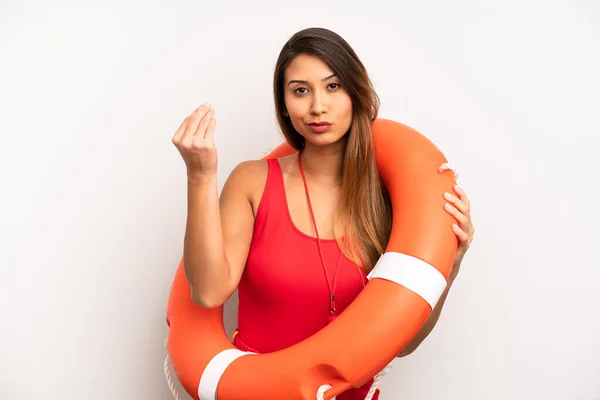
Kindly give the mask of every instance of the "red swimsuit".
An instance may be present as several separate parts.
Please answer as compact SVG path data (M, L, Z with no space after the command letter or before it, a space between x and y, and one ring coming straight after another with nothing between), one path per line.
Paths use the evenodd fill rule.
M241 350L261 353L274 352L293 345L311 336L327 325L330 314L330 290L319 253L317 239L301 232L293 223L289 213L281 168L278 160L272 158L268 163L268 175L266 185L257 211L253 237L245 269L238 287L239 302L238 327L232 343ZM329 280L333 281L337 263L339 263L335 280L335 305L338 315L352 302L362 289L367 279L365 273L341 253L335 239L321 239L321 246ZM361 388L351 390L337 396L337 400L363 400L371 385L371 380ZM379 399L378 390L372 399Z

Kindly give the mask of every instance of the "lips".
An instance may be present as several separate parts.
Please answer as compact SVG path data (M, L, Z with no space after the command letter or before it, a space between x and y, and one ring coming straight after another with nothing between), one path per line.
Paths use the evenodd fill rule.
M314 132L319 133L323 133L329 131L331 128L332 124L328 122L324 121L320 122L316 122L310 123L308 125L311 129Z

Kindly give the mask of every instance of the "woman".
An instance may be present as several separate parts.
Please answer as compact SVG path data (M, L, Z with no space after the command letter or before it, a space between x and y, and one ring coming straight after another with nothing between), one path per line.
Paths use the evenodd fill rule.
M274 98L279 125L286 139L299 152L278 159L246 161L238 165L228 177L219 199L217 188L217 152L214 144L215 120L213 107L205 103L185 119L172 138L187 167L188 185L188 214L184 246L185 270L194 302L208 308L222 305L238 287L239 297L238 328L233 341L239 349L261 353L273 352L302 341L323 328L348 306L366 284L368 274L385 249L391 230L391 206L377 171L370 123L377 117L379 101L363 65L353 50L340 36L326 29L312 28L298 32L285 44L278 58L274 76ZM446 193L447 211L458 220L453 228L460 244L448 287L425 325L399 356L404 356L414 351L434 327L450 287L473 237L468 198L462 190L455 188L456 194ZM371 382L362 387L338 395L338 400L364 399Z

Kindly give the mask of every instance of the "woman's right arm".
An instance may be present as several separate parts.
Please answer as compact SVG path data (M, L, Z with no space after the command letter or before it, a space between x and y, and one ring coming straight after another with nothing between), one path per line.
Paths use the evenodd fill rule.
M252 238L255 222L249 195L255 161L249 161L240 164L233 170L223 188L220 199L218 197L216 179L196 180L188 179L188 213L184 247L184 264L187 277L191 287L192 300L207 309L222 305L233 293L239 284L246 262Z
M254 162L248 162L238 165L231 174L223 188L220 200L217 191L217 157L214 142L214 132L216 121L213 116L214 110L206 104L201 106L185 119L173 137L173 142L180 152L186 165L188 178L188 212L184 244L184 265L186 276L191 288L191 295L194 302L204 307L209 308L220 306L229 298L236 288L243 272L252 238L254 219L249 195L250 185Z

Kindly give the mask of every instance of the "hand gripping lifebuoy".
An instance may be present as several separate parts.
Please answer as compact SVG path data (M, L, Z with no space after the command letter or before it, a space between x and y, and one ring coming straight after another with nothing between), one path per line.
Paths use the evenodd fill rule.
M314 400L319 390L324 399L330 399L352 387L360 387L394 359L420 329L445 289L457 248L457 239L451 228L454 219L444 209L443 192L451 192L456 181L453 173L440 172L439 167L448 162L441 151L430 141L412 128L391 120L377 119L372 126L378 171L391 199L393 214L393 228L387 248L369 275L369 282L352 304L334 321L313 336L291 347L269 354L246 353L235 348L228 338L223 325L223 307L205 309L193 303L181 260L173 282L167 312L169 331L167 350L175 373L185 390L197 400ZM284 143L263 158L276 158L296 151Z

